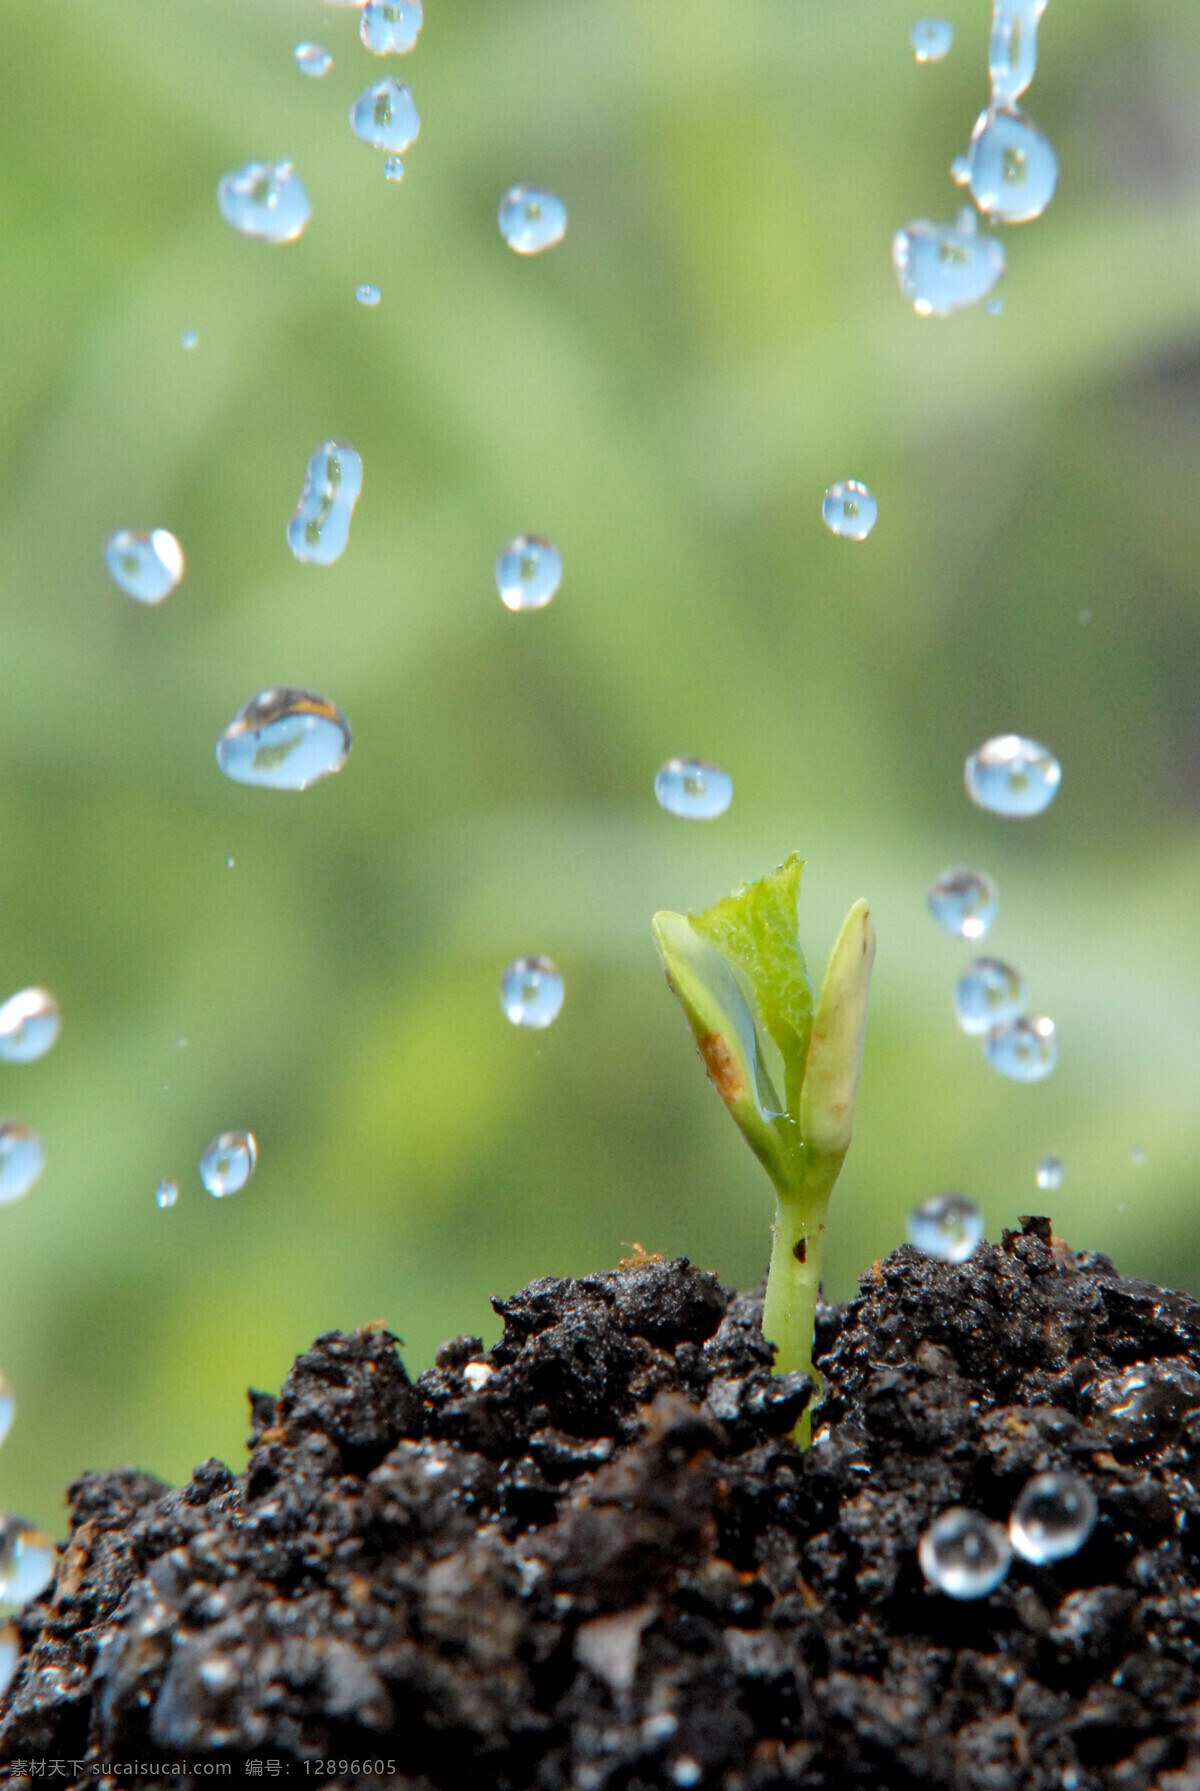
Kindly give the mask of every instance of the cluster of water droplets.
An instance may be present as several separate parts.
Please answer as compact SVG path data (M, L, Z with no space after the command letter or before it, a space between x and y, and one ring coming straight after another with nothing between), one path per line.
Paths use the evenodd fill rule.
M1041 1566L1075 1555L1091 1535L1097 1516L1097 1499L1087 1479L1068 1471L1040 1473L1027 1483L1011 1511L1007 1527L964 1507L954 1507L941 1514L922 1534L918 1550L919 1565L928 1584L959 1601L977 1599L996 1589L1008 1573L1014 1552L1032 1565Z

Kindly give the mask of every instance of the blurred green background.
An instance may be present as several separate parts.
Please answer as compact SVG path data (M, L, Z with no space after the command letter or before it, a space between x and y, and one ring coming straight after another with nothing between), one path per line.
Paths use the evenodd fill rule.
M1200 570L1200 13L1192 0L1050 0L1028 109L1058 148L1061 189L1042 220L1009 231L1004 313L918 319L897 292L889 243L905 220L955 215L948 169L986 98L987 0L942 0L957 37L945 63L916 66L899 0L748 0L706 9L650 0L432 0L416 53L377 62L357 42L357 13L303 0L101 0L61 18L38 0L2 0L9 85L0 120L0 398L3 408L0 994L43 982L62 1003L62 1040L36 1065L0 1067L0 1109L41 1131L49 1163L28 1198L0 1212L0 1357L19 1415L0 1457L0 1502L62 1530L61 1489L79 1469L131 1462L176 1480L210 1452L241 1464L248 1383L273 1388L316 1332L382 1318L403 1336L414 1373L448 1334L498 1329L487 1300L539 1275L612 1267L632 1240L754 1282L767 1254L770 1188L708 1087L650 945L652 910L703 906L798 848L809 858L801 935L817 975L845 907L872 898L880 944L855 1143L836 1198L826 1287L845 1298L919 1198L958 1185L984 1205L991 1236L1031 1209L1132 1272L1200 1288L1197 1174ZM950 992L972 949L937 928L924 905L930 878L957 863L993 873L1002 908L985 948L1018 964L1060 1033L1059 1069L1033 1088L1002 1081L953 1023ZM276 682L315 688L347 711L356 745L343 773L301 795L236 787L217 772L213 743L247 698ZM283 536L312 449L332 435L358 447L366 477L348 551L330 570L297 565ZM974 810L961 789L963 757L993 732L1044 739L1064 762L1062 796L1041 819L1010 823ZM304 239L279 248L238 237L216 210L218 176L250 159L294 157L315 209ZM112 529L175 530L189 571L162 609L143 609L112 585L102 551ZM423 124L398 187L346 123L352 98L386 73L411 83ZM496 597L494 556L519 531L553 537L567 573L547 612L511 616ZM520 179L558 189L571 214L565 243L528 262L507 251L494 223L499 194ZM496 999L502 965L524 951L556 957L568 986L561 1020L541 1035L507 1026ZM715 759L736 782L727 817L689 825L656 808L653 772L677 752ZM258 1134L259 1170L241 1196L209 1199L195 1165L212 1134L241 1125ZM819 515L824 487L852 475L873 487L881 518L861 546L832 538ZM294 68L298 39L324 42L336 64L320 82ZM1066 1161L1062 1190L1039 1195L1033 1170L1048 1150ZM183 1188L172 1212L153 1203L165 1176ZM378 310L354 302L360 281L382 287Z

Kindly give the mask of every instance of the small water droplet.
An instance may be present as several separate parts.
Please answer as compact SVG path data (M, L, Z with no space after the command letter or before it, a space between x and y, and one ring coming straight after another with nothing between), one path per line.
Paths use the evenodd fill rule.
M963 209L954 224L936 224L926 220L914 220L898 231L893 242L893 262L900 288L920 316L948 316L987 297L1006 270L1006 258L1002 243L977 231L973 212Z
M216 754L220 769L234 781L280 789L302 790L343 768L352 745L351 729L340 708L319 695L290 687L275 687L259 693L245 705L217 743Z
M1045 135L1018 110L993 106L981 114L975 125L966 158L970 190L979 210L994 220L1010 223L1029 221L1041 215L1056 191L1058 168L1055 152Z
M655 795L660 807L670 814L687 819L713 819L725 813L732 803L733 787L731 776L718 767L695 758L681 757L671 759L659 768L655 778Z
M959 155L952 161L950 170L952 178L957 185L967 185L970 178L970 170L967 155Z
M159 528L151 531L118 530L109 536L105 550L109 572L120 588L142 603L153 605L163 601L180 583L185 571L185 562L182 548L175 536L167 530Z
M1052 752L1034 740L1013 734L992 737L967 758L964 769L964 782L968 794L978 806L990 812L1008 817L1028 817L1044 811L1057 795L1061 782L1061 767Z
M852 479L836 482L826 490L822 505L823 519L832 533L846 539L861 541L869 535L877 520L878 510L877 501L866 485L860 481Z
M11 1514L0 1518L0 1602L23 1606L43 1592L53 1578L55 1566L56 1552L52 1539L23 1519Z
M1027 1483L1014 1506L1009 1522L1009 1535L1014 1548L1025 1559L1037 1565L1064 1559L1076 1553L1091 1534L1097 1515L1097 1500L1087 1479L1069 1472L1057 1471L1039 1474Z
M359 285L356 289L356 298L361 305L368 307L375 307L380 303L381 295L380 289L376 286L364 283Z
M235 866L235 860L233 856L229 856L226 861L227 869L232 870Z
M915 22L911 27L910 38L916 61L922 64L940 61L948 53L953 41L953 28L951 22L941 19L927 18Z
M246 1184L255 1170L257 1159L257 1145L254 1133L236 1130L222 1133L211 1141L200 1159L200 1177L207 1191L215 1197L223 1197L240 1191Z
M994 297L987 300L985 307L986 312L990 315L999 315L1003 313L1004 309L1004 302L1002 298Z
M57 1040L61 1025L58 1005L53 995L45 989L33 987L16 993L0 1006L0 1060L15 1062L31 1062L45 1055Z
M181 346L186 350L192 350L197 347L199 339L198 332L191 328L181 331Z
M333 56L316 42L304 41L296 45L294 55L297 68L305 75L314 78L322 78L333 65Z
M523 184L514 186L505 193L500 203L498 217L500 233L510 248L522 255L536 254L560 242L565 234L567 223L567 212L562 200L554 193L536 186Z
M156 1203L160 1209L167 1209L172 1207L176 1204L179 1192L178 1186L173 1180L165 1179L158 1183L155 1193Z
M15 1401L4 1377L0 1374L0 1444L2 1444L11 1429L15 1416Z
M673 1784L683 1788L694 1787L700 1783L703 1776L701 1765L691 1756L686 1754L676 1757L670 1768L670 1777Z
M365 47L374 54L406 53L414 48L423 22L423 12L420 0L367 0L360 21L360 38Z
M542 954L515 958L504 970L500 983L500 1002L506 1017L512 1024L535 1029L542 1029L550 1025L560 1013L564 998L564 986L561 974L552 960Z
M1018 1018L993 1029L986 1038L983 1049L985 1059L993 1068L1010 1079L1027 1082L1041 1080L1050 1074L1056 1065L1058 1050L1053 1021L1045 1016Z
M311 205L303 184L290 160L276 163L252 162L222 177L217 188L219 209L228 222L246 236L276 243L295 241L303 232L311 218Z
M372 147L401 154L416 140L421 125L409 87L389 77L366 89L350 109L350 126L358 137Z
M997 104L1011 104L1030 85L1036 68L1038 23L1045 7L1045 0L994 0L992 29L989 45L989 70L993 102Z
M937 1589L956 1599L975 1599L991 1592L1002 1582L1010 1566L1012 1549L1008 1534L1000 1525L960 1506L945 1512L928 1527L921 1537L918 1552L921 1569L927 1581Z
M991 958L978 958L969 965L957 982L954 999L955 1014L960 1028L969 1035L980 1035L1018 1015L1025 1004L1026 992L1023 979L1016 970L1004 962Z
M1140 1168L1145 1166L1147 1161L1147 1153L1144 1147L1137 1145L1130 1148L1130 1162L1133 1167Z
M963 1263L971 1257L984 1237L985 1215L976 1203L960 1193L951 1190L940 1193L911 1210L907 1219L908 1241L923 1254L936 1260L952 1264Z
M1064 1174L1064 1165L1062 1159L1056 1155L1047 1155L1039 1161L1035 1174L1036 1185L1041 1190L1056 1190L1062 1185Z
M495 572L499 594L506 607L513 612L544 608L557 593L561 583L563 567L560 552L551 542L535 536L519 536L510 541L497 558Z
M993 880L985 873L963 868L946 870L935 878L928 891L928 906L935 919L950 932L971 940L979 939L986 934L994 922L998 905L997 891Z
M26 1195L42 1174L45 1164L44 1149L39 1135L18 1121L0 1121L0 1206L12 1203Z
M354 508L361 491L363 471L361 458L353 447L343 441L329 440L315 450L308 461L304 485L296 507L287 525L287 540L293 555L302 562L328 566L338 559L347 545Z
M384 175L388 181L397 183L403 180L405 171L403 159L395 154L386 156L383 166Z
M16 1674L21 1659L21 1645L20 1636L15 1624L9 1620L0 1625L0 1700L4 1697Z

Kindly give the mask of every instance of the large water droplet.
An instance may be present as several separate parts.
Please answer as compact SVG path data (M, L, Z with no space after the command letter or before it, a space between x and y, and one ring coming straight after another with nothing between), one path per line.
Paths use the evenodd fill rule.
M994 105L1012 104L1029 85L1036 69L1038 23L1045 7L1045 0L994 0L992 30L989 45L989 71Z
M402 154L419 135L420 123L410 89L389 77L366 89L350 109L350 125L357 136L372 147Z
M512 1024L535 1029L547 1028L560 1014L564 998L563 978L554 962L541 954L516 958L505 969L500 980L500 1002L505 1016Z
M1037 1566L1066 1558L1076 1553L1090 1535L1097 1518L1097 1500L1087 1479L1069 1472L1055 1471L1037 1475L1026 1484L1013 1509L1009 1522L1009 1534L1015 1551Z
M356 289L356 298L361 305L368 307L375 307L380 303L381 295L380 289L374 285L365 283L359 285Z
M1007 269L1003 244L977 231L974 213L964 207L954 224L935 224L927 220L914 220L897 232L893 242L893 262L901 290L919 315L947 316L987 297Z
M413 50L423 22L423 12L420 0L367 0L360 21L360 37L366 48L374 54L404 53Z
M954 999L955 1014L960 1028L969 1035L980 1035L1020 1014L1027 998L1024 981L1018 972L1004 962L990 958L978 958L969 965L957 982Z
M4 1442L12 1426L15 1416L15 1401L4 1377L0 1374L0 1445Z
M10 1620L0 1624L0 1700L4 1697L16 1674L21 1659L21 1645L20 1636L15 1624Z
M107 565L112 578L126 593L143 603L152 605L160 602L176 588L184 575L185 563L181 545L172 533L162 528L149 531L118 530L109 536L105 550Z
M44 1591L54 1576L56 1552L52 1539L22 1518L10 1514L0 1518L0 1602L23 1606Z
M952 24L944 19L926 18L913 23L910 32L910 38L916 61L923 64L940 61L948 52L952 45L954 33Z
M982 114L975 125L967 157L968 179L977 207L991 218L1010 223L1028 221L1042 214L1057 186L1058 167L1054 150L1045 135L1017 110L992 107Z
M954 1507L942 1514L921 1536L918 1553L920 1566L926 1580L937 1589L956 1599L974 1599L990 1593L1002 1582L1010 1566L1012 1550L1008 1535L1002 1526L964 1508Z
M875 525L878 513L877 501L866 485L860 481L852 479L836 482L826 490L822 505L822 515L827 526L834 534L858 542L865 539Z
M345 716L337 706L317 694L289 687L275 687L261 692L244 706L217 743L216 754L220 769L234 781L279 789L302 790L343 768L351 748L352 734Z
M536 536L519 536L508 543L497 558L495 572L499 594L506 607L513 611L540 609L549 603L560 587L563 569L561 555L552 543Z
M1039 1160L1034 1177L1039 1190L1055 1190L1062 1185L1064 1174L1064 1165L1062 1159L1056 1155L1048 1155Z
M215 1197L224 1197L240 1191L247 1183L254 1171L257 1160L257 1144L253 1133L235 1130L220 1134L209 1143L200 1160L200 1177L207 1191Z
M990 812L1009 817L1029 817L1045 810L1057 794L1061 783L1061 767L1052 753L1034 740L1011 734L991 738L967 758L964 770L966 792L976 804Z
M52 1048L59 1034L61 1022L57 1003L53 995L45 989L34 987L16 993L0 1006L0 1060L15 1062L30 1062L42 1057Z
M353 511L362 487L362 460L348 443L331 439L314 451L308 462L305 481L297 506L287 525L288 544L296 558L306 563L327 565L337 561L347 545Z
M333 56L316 42L304 41L296 45L294 55L297 67L301 73L314 78L323 77L333 65Z
M45 1165L44 1147L38 1134L23 1124L13 1121L2 1121L0 1125L0 1206L14 1202L28 1193L42 1173Z
M1018 1018L993 1029L985 1040L983 1050L986 1061L995 1069L1010 1079L1028 1082L1040 1080L1049 1075L1055 1067L1058 1049L1053 1021L1046 1016Z
M554 193L536 186L523 184L514 186L505 193L500 203L498 217L499 229L506 243L519 255L534 255L562 241L567 225L567 212L562 200Z
M174 1206L178 1200L179 1190L177 1183L167 1178L158 1183L155 1192L156 1203L160 1209L168 1209Z
M979 939L987 933L994 921L998 905L997 891L993 880L985 873L963 868L946 870L933 880L928 893L928 905L935 919L950 932L971 940Z
M385 178L389 181L398 183L404 179L404 163L401 157L397 155L388 155L385 159L383 166Z
M908 1241L923 1254L936 1260L956 1264L968 1260L983 1239L985 1221L983 1212L974 1201L955 1191L946 1191L911 1209L907 1219Z
M732 801L733 785L730 775L718 767L695 758L681 757L669 759L658 771L655 778L655 796L660 806L670 814L686 819L707 819L716 818L727 811Z
M244 235L276 243L293 241L302 234L311 217L311 205L303 184L290 160L276 163L252 162L222 177L217 189L219 207L226 220Z

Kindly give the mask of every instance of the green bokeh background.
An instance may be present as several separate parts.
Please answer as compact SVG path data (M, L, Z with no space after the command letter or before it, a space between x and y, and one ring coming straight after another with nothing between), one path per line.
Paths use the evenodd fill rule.
M632 1239L752 1282L768 1251L769 1187L706 1085L649 940L653 909L704 905L797 848L809 858L801 933L817 972L846 905L871 897L880 943L855 1145L836 1197L826 1285L838 1296L901 1237L907 1207L947 1185L980 1199L992 1233L1049 1202L1059 1231L1150 1277L1200 1287L1197 1174L1200 448L1200 13L1192 0L1050 0L1028 109L1057 145L1061 189L1042 220L1009 231L1004 313L920 320L897 293L888 247L908 218L950 219L959 200L947 172L986 96L987 0L941 0L957 38L944 64L917 67L899 0L748 0L706 9L654 0L434 0L416 53L378 63L357 43L357 14L302 0L99 0L62 18L39 0L1 0L9 84L0 120L0 640L0 993L44 982L62 1003L62 1040L39 1064L0 1067L0 1108L44 1135L45 1177L0 1219L0 1363L19 1408L0 1460L0 1501L61 1530L61 1488L79 1469L132 1462L176 1480L210 1452L241 1463L247 1384L273 1387L316 1332L382 1318L404 1336L414 1372L455 1331L497 1332L488 1301L536 1275L611 1267ZM924 902L932 876L963 862L997 877L1002 911L986 947L1018 964L1060 1032L1060 1068L1034 1088L1003 1082L952 1022L951 987L971 950L934 926ZM345 772L300 796L236 787L217 772L214 741L249 696L276 682L321 690L347 711L356 741ZM313 447L334 435L360 449L366 480L347 553L331 570L297 565L283 537ZM984 816L963 795L962 760L986 735L1016 729L1048 742L1065 765L1061 798L1033 822ZM216 211L217 177L250 158L294 157L315 209L303 240L278 248L238 237ZM172 528L188 553L186 581L158 611L130 602L105 574L111 529ZM386 72L411 83L423 123L399 188L347 127L349 102ZM529 530L559 543L567 574L547 612L513 617L498 602L491 568L504 541ZM561 1020L542 1035L509 1028L495 997L503 963L528 950L554 955L568 983ZM715 824L682 824L654 805L657 764L691 751L730 769L735 806ZM553 253L522 261L497 236L498 196L518 179L561 191L571 227ZM195 1167L209 1137L235 1125L257 1132L259 1171L237 1199L210 1200ZM861 546L834 540L820 521L823 488L848 475L872 485L881 519ZM324 81L298 75L291 50L312 36L336 57ZM1039 1196L1033 1168L1046 1150L1066 1159L1062 1190ZM182 1183L174 1211L153 1202L161 1176ZM359 281L383 288L378 310L354 303Z

